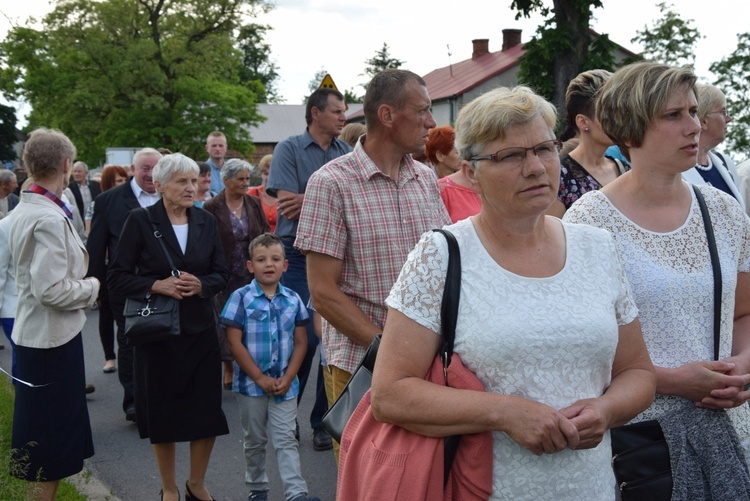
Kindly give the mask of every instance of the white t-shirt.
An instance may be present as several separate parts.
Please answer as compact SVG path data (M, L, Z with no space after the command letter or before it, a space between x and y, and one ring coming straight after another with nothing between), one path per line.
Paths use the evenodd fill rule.
M470 217L446 228L455 235L461 250L462 279L459 312L454 350L483 383L487 391L516 396L546 404L559 410L581 399L601 396L611 380L611 371L618 340L618 326L632 322L638 314L611 238L606 232L586 226L563 223L566 237L566 264L558 274L545 278L528 278L511 273L497 264L482 245ZM614 499L615 482L611 466L611 447L608 433L598 447L587 450L569 450L537 456L515 442L505 432L493 432L493 499L600 500ZM410 255L386 303L432 331L440 331L440 309L447 268L448 247L442 235L431 232L424 235Z
M645 342L654 365L673 368L697 361L714 359L713 318L713 276L706 234L699 206L691 187L692 204L689 215L683 225L671 232L657 233L641 228L619 211L603 193L596 191L585 194L565 214L565 221L584 223L608 230L615 239L636 301ZM735 294L738 272L750 272L750 222L737 201L720 190L707 186L700 186L712 220L721 267L723 288L720 359L731 355ZM649 420L684 405L684 399L674 396L657 395L653 404L633 421ZM743 443L750 437L750 407L743 405L728 412Z

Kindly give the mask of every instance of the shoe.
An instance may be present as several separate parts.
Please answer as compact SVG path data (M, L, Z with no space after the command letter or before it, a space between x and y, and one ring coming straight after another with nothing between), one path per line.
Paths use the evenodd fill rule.
M314 450L319 451L324 451L329 450L333 448L332 439L329 433L321 427L316 427L313 432L313 446Z
M300 433L299 424L297 420L295 420L295 438L297 441L298 443L300 440Z
M268 493L268 491L251 491L247 499L249 501L267 501Z
M102 370L105 373L113 373L117 371L116 365L114 360L107 360Z
M293 501L321 501L320 498L316 497L308 497L305 495L300 495L290 500Z
M125 418L127 421L134 422L136 421L136 414L135 407L131 405L131 406L126 409L125 414Z
M86 384L85 387L85 393L87 394L91 394L95 392L95 388L94 385L90 384Z
M224 382L223 385L224 389L227 390L232 390L233 384L232 382Z
M5 349L5 345L4 344L0 344L0 350L4 350Z
M189 486L187 481L185 485L186 490L185 495L185 500L188 501L203 501L192 493L191 488L190 490ZM211 501L216 501L212 496Z

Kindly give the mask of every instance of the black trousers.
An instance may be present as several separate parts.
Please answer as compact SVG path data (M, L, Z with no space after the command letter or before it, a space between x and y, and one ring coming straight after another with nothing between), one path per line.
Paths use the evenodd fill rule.
M125 335L125 319L123 314L125 298L110 294L109 299L110 304L117 328L117 338L118 348L117 352L118 364L118 375L119 381L123 388L124 392L122 407L125 412L130 408L134 406L134 373L133 348L129 345Z

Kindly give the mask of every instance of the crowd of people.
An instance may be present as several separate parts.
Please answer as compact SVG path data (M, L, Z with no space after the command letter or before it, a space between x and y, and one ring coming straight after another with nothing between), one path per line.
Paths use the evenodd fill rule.
M33 182L15 197L16 177L0 176L0 251L0 318L14 352L13 373L18 379L12 447L32 468L14 474L34 483L37 499L53 499L60 479L78 472L94 451L86 406L81 336L86 309L97 306L105 373L117 373L123 389L123 414L152 445L164 501L181 499L175 472L175 442L190 442L190 475L183 490L186 501L212 499L205 477L215 438L229 432L221 402L222 390L236 393L243 435L248 501L265 501L269 495L265 450L270 436L287 501L312 500L300 466L298 404L308 386L316 395L309 421L314 449L338 455L352 444L335 442L322 425L323 416L345 388L370 343L383 334L372 384L372 409L378 419L430 437L492 432L492 499L616 499L609 429L656 418L669 436L680 432L689 445L669 443L674 465L717 464L730 473L718 479L704 473L701 485L683 480L696 472L673 471L675 500L689 488L695 499L723 499L750 486L750 359L750 179L750 168L717 151L730 120L724 94L714 86L698 84L692 70L642 61L611 72L596 70L581 73L567 88L563 134L556 136L556 108L528 87L495 88L463 106L454 126L436 126L425 80L407 70L387 69L371 78L364 100L365 125L346 124L344 96L334 89L320 88L306 100L306 130L279 143L259 164L261 185L249 186L254 167L242 158L227 159L227 138L217 130L207 137L205 162L148 147L137 151L130 167L108 166L94 182L65 134L42 127L31 133L23 158ZM439 348L448 251L445 239L429 230L443 227L455 235L461 250L461 292L454 351L483 384L484 393L445 387L424 380ZM125 300L158 295L175 299L179 312L180 335L133 346L126 335ZM722 281L716 282L701 204L705 201L716 241ZM740 453L691 448L696 422L710 425L699 433ZM397 496L400 461L379 450L392 469L393 485L383 486L383 500Z

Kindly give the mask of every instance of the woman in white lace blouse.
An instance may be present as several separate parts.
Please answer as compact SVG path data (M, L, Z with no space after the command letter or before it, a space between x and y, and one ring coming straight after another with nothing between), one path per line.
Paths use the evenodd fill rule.
M554 137L555 108L526 87L494 89L463 108L456 124L457 142L465 174L483 200L480 214L447 227L456 236L461 250L462 282L454 351L485 385L486 393L452 389L423 381L440 343L440 307L447 266L447 246L441 234L426 233L410 255L388 299L389 311L372 384L372 403L375 417L432 437L493 431L493 499L615 499L614 479L610 465L609 428L626 422L649 405L654 393L653 369L644 345L635 307L611 237L603 231L545 216L545 210L556 200L560 176L559 143Z
M750 380L750 222L735 199L717 189L705 185L699 187L712 220L721 267L723 284L719 360L714 362L713 316L714 304L712 271L706 233L698 203L692 188L680 175L695 165L701 126L697 116L696 77L688 67L676 68L645 62L620 69L603 87L597 106L597 116L605 132L629 155L633 169L599 191L586 194L565 214L565 221L582 222L608 230L614 237L632 288L642 324L644 338L656 369L657 393L654 403L635 421L660 418L671 411L698 407L727 410L746 452L750 446L750 409L744 404L750 396L744 388Z

